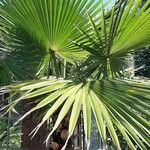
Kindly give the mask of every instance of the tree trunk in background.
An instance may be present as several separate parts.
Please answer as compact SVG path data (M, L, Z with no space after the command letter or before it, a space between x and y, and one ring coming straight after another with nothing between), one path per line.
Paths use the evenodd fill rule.
M37 123L36 117L31 114L22 121L22 135L21 139L22 141L21 146L21 150L47 150L45 145L44 142L46 138L47 133L46 132L46 127L43 126L35 136L32 140L30 139L29 135L33 129L37 126L38 122ZM28 103L22 103L22 110L23 114L31 109L33 105L32 106L27 104Z

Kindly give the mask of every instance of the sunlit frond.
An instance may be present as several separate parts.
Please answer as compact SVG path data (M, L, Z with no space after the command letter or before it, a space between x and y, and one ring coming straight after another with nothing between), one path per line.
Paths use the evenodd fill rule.
M87 51L92 54L81 66L81 72L83 69L83 74L88 77L89 77L92 73L94 77L98 78L119 77L123 77L124 73L129 61L129 56L130 58L132 53L133 55L135 50L140 47L145 46L150 44L150 9L147 9L150 4L150 1L147 1L141 8L141 0L136 0L138 1L132 0L131 1L125 0L121 0L112 7L111 11L107 11L103 5L103 8L100 17L100 22L95 22L89 13L88 15L89 21L92 27L85 30L79 27L77 29L79 33L81 38L75 39L72 43L78 47Z
M150 95L149 81L145 84L142 82L132 81L110 80L106 80L88 81L84 83L75 83L71 80L53 79L48 80L42 80L11 86L9 88L10 92L12 91L23 92L24 94L18 99L13 101L8 110L9 111L17 105L21 101L28 101L28 99L43 95L40 101L38 101L35 107L34 107L20 118L17 123L31 113L44 107L48 106L44 116L33 132L35 134L46 120L47 120L58 110L60 110L58 116L57 120L52 130L49 134L47 140L47 142L49 138L57 128L65 116L71 111L69 127L69 137L73 134L79 117L79 113L83 111L84 124L84 128L87 142L89 142L91 130L90 125L91 117L91 113L94 114L99 132L102 138L104 143L106 142L106 136L105 127L107 128L112 139L115 144L119 149L120 146L118 138L116 133L116 129L122 134L127 142L131 149L136 149L132 141L136 142L139 147L146 150L145 144L149 145L149 123L150 115L149 111L150 107L150 101L149 93ZM144 114L145 118L141 116Z

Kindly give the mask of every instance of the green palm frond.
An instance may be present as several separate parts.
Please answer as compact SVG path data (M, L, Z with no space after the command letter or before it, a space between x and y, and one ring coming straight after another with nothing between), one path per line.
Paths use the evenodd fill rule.
M97 19L97 14L102 10L101 6L102 0L100 0L96 2L93 0L62 0L64 1L56 0L52 1L48 0L32 0L29 2L28 0L12 1L6 0L2 0L1 3L1 7L4 12L4 16L14 24L22 28L27 31L43 45L47 51L48 55L49 54L49 50L53 50L54 51L58 54L62 56L66 54L68 59L68 55L64 52L69 51L69 39L77 36L76 31L74 27L76 25L83 26L87 26L87 19L85 16L86 12L88 11L92 17L96 17ZM70 50L70 54L72 52L79 51L74 49L75 50ZM58 53L61 52L61 54ZM75 53L74 56L76 56Z
M88 81L84 83L76 83L70 80L54 79L47 80L42 80L11 86L9 87L10 91L23 92L22 96L13 102L8 110L9 111L15 107L20 101L29 101L27 100L33 98L44 95L43 96L40 101L38 101L35 107L34 107L20 118L17 123L31 113L44 107L48 106L46 111L42 119L41 123L39 123L33 132L35 134L45 121L46 122L58 109L59 111L57 120L52 130L47 137L47 142L49 138L57 128L66 115L70 112L69 135L68 139L72 135L77 123L79 117L79 113L83 111L84 124L84 128L86 137L86 141L89 142L90 138L91 129L90 125L91 119L91 114L93 113L95 117L99 132L105 144L106 142L106 129L108 129L110 135L117 148L120 149L119 141L116 133L116 129L122 134L124 138L127 142L131 149L136 149L133 141L142 149L146 149L145 144L149 145L149 134L150 136L149 127L149 123L150 115L149 108L150 101L149 93L150 95L149 81L145 84L141 82L134 81L108 80L104 80Z
M22 55L29 55L26 57L34 57L35 63L41 63L40 67L37 73L39 76L43 75L45 70L48 71L48 63L53 59L51 55L49 55L53 53L49 51L54 51L54 58L56 54L72 63L75 61L78 61L84 58L86 58L88 53L78 47L70 46L70 39L78 37L78 35L75 29L76 25L88 28L87 18L85 17L87 10L94 20L99 18L97 14L102 10L101 4L102 0L96 2L93 0L82 0L84 1L76 0L62 0L64 1L57 0L53 1L45 0L31 0L30 2L27 0L16 1L2 0L0 3L1 18L4 18L1 22L2 25L7 32L9 32L7 28L11 28L13 31L14 27L18 29L22 29L28 37L28 41L34 42L39 50L33 52L29 50L33 46L27 46L28 51ZM3 82L10 81L6 83L10 83L12 77L8 74L13 71L13 75L17 76L22 77L21 73L15 69L23 69L17 66L12 66L12 59L18 59L16 60L22 59L18 54L14 54L12 51L13 56L7 57L8 62L3 62L1 70L5 70L9 76L8 77L9 80L4 80L5 78L2 74ZM37 58L35 57L40 57L34 53L40 53L42 59ZM20 35L16 35L18 39L22 38L23 33ZM9 48L6 45L4 48L8 51ZM21 49L17 44L16 49ZM14 39L12 42L18 44ZM30 70L34 70L38 67L33 68ZM31 66L35 65L34 63L29 65ZM16 62L17 64L20 63L22 64L22 62ZM27 43L21 43L25 45ZM27 72L31 72L28 69ZM28 66L29 64L24 65ZM22 47L23 49L26 47ZM32 75L29 76L33 77Z
M36 73L38 72L42 62L46 54L46 53L41 45L34 39L25 31L22 29L17 28L13 27L13 29L7 29L7 34L6 32L4 36L3 34L1 53L4 55L3 59L0 60L0 84L3 85L10 84L12 81L29 80L36 78Z
M110 12L106 11L104 6L100 17L100 21L95 22L89 13L88 15L89 21L92 26L87 29L76 27L79 33L81 38L76 39L72 43L78 47L87 51L91 54L89 58L81 65L81 72L83 69L83 74L88 78L92 73L95 78L103 78L101 77L107 78L108 76L119 77L123 77L124 73L128 63L129 54L134 53L135 50L140 47L145 46L150 44L150 9L147 9L147 7L150 3L148 0L140 9L141 0L136 0L138 1L132 0L131 1L125 0L121 0L115 4ZM110 17L106 16L110 15Z
M20 27L17 27L13 24L6 18L4 17L2 9L0 9L1 14L0 17L0 85L6 85L10 84L14 81L26 80L30 80L37 77L37 73L39 72L39 68L43 66L43 62L46 56L46 52L42 45L24 29ZM48 63L44 63L47 66Z

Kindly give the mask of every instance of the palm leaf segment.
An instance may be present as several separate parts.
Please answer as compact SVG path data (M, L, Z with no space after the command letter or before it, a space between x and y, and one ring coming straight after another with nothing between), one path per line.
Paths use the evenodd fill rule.
M149 81L146 84L135 81L134 83L130 81L110 80L89 81L85 83L75 83L70 80L54 79L47 80L34 81L28 83L10 86L10 91L20 92L21 91L24 93L22 97L12 102L8 111L12 109L21 101L27 101L32 98L40 96L45 95L40 101L38 101L37 105L19 119L17 123L31 113L44 107L48 105L47 110L42 120L34 130L33 133L34 135L42 125L45 122L52 116L55 111L60 110L57 120L52 130L47 139L47 141L52 134L57 128L66 115L66 114L70 113L69 133L69 137L72 135L78 121L79 113L83 110L84 127L87 143L90 139L91 125L90 126L91 119L91 113L93 113L95 117L99 132L104 142L106 142L106 129L108 129L113 141L119 150L120 148L118 138L116 133L116 129L122 134L124 138L127 142L131 149L136 149L133 141L142 149L146 149L145 144L149 145L150 141L149 140L149 124L148 120L150 119L149 109L150 109L149 100L150 88L147 87L150 85ZM141 115L145 115L144 119Z

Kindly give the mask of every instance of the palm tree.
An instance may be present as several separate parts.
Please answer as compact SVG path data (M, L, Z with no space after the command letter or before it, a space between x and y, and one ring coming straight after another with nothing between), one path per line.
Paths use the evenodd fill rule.
M14 23L7 15L3 15L2 18L5 21L2 21L2 26L6 26L6 31L7 29L8 34L4 35L5 39L3 39L5 49L9 48L8 54L7 55L7 59L3 60L5 65L2 65L1 79L4 79L3 84L7 84L17 80L17 81L31 79L29 78L34 79L38 77L43 75L48 68L48 73L46 73L46 75L50 75L52 70L53 74L57 75L57 78L59 75L55 58L55 54L56 53L51 50L49 50L49 46L47 49L46 43L41 43L41 40L32 35L34 34L31 32L32 33L27 32L25 28L21 25L17 23L15 24L16 26L12 25ZM59 41L59 45L60 43L62 44L60 48L59 49L63 50L63 46L67 44L68 38L71 34L75 36L74 27L73 27L76 22L78 25L78 20L84 16L85 12L85 8L93 13L95 11L91 11L94 10L97 6L98 2L93 5L92 4L93 2L88 3L85 1L82 2L78 1L71 1L73 2L67 1L63 2L63 3L59 1L55 3L58 4L60 10L58 18L60 19L59 21L55 20L55 24L53 26L51 23L51 28L54 28L56 24L57 26L55 33L59 32L56 30L62 30L62 31L58 33ZM48 9L48 6L52 7L53 3L47 2L46 1L41 3L41 5L45 5L45 10ZM5 11L4 8L3 10L4 6L5 3L5 7L7 7L6 2L6 1L1 3L1 12ZM48 33L47 34L47 35L50 41L51 36L53 37L53 41L56 35L48 35L52 33ZM51 64L56 66L54 70L52 69L49 68ZM49 53L52 54L52 62L48 62L50 58ZM39 24L43 21L43 16L41 16ZM72 53L74 55L70 57L77 57L74 53L74 49ZM67 21L68 18L67 18L69 14L71 19ZM37 2L33 2L33 5L37 4ZM64 24L64 26L61 26L60 22ZM62 35L63 31L67 35ZM4 71L8 74L6 77ZM66 21L69 23L65 26ZM68 9L67 13L63 11L67 11L65 9ZM39 28L37 31L43 30ZM52 29L48 31L50 32L53 30ZM83 52L79 53L83 55ZM27 6L31 7L30 4ZM82 5L80 6L78 8L78 5ZM14 61L12 62L15 58L15 63ZM65 54L62 55L65 57ZM23 71L18 71L18 70L22 70ZM33 21L31 17L31 21ZM55 49L53 48L51 47L51 49ZM38 72L36 72L37 70L38 68ZM30 67L26 67L29 66L30 64ZM57 39L56 42L58 42ZM65 50L64 53L66 53ZM45 35L45 30L44 33ZM30 37L33 36L32 38ZM67 47L66 45L65 48ZM42 57L45 56L44 58ZM10 26L11 23L11 27Z
M58 0L53 1L45 0L38 1L34 0L29 1L25 0L16 1L2 0L1 5L5 17L16 26L20 27L30 34L32 38L36 39L47 53L41 64L40 72L44 66L48 66L48 70L52 69L54 73L47 79L41 79L5 87L18 98L13 101L7 111L13 110L15 106L22 101L28 102L29 99L37 98L36 105L21 117L16 124L30 114L44 108L42 115L41 121L33 131L33 136L36 134L42 125L56 114L57 114L54 126L47 137L46 141L47 145L51 136L64 120L66 115L69 119L69 123L67 131L68 135L64 145L61 149L65 149L69 140L73 134L81 112L83 112L84 131L86 137L87 147L89 146L91 129L91 113L95 118L100 135L106 145L106 132L108 132L117 149L121 149L116 130L122 135L131 149L136 149L136 145L141 149L146 149L150 142L149 139L149 105L150 95L149 81L146 82L126 79L125 76L129 57L139 48L150 44L150 9L146 9L150 2L148 1L139 9L142 0L121 0L114 4L111 10L107 11L101 0L94 2L94 0L86 1L88 0L66 0L62 1ZM62 63L62 57L72 64L70 74L64 78L60 78L60 68L59 64ZM48 65L48 57L51 60ZM21 92L21 96L17 95Z

